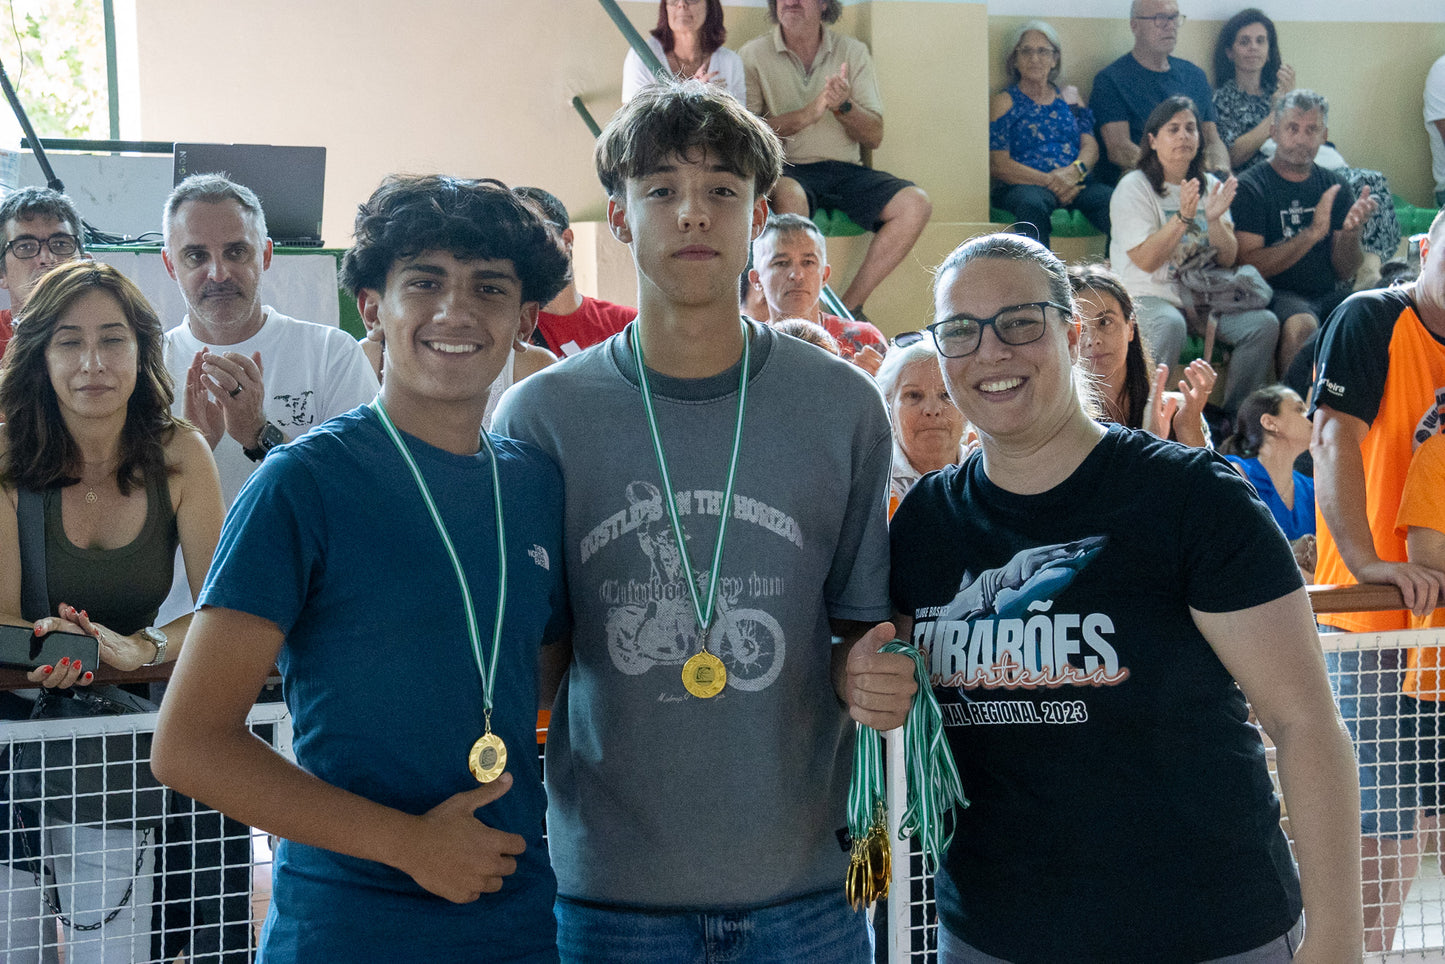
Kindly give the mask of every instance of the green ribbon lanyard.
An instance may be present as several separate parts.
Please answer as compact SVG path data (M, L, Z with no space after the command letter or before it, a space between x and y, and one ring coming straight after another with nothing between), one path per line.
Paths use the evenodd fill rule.
M654 451L659 470L667 508L687 584L699 627L703 635L703 648L706 649L706 635L713 621L726 531L732 511L732 499L739 456L750 369L750 331L743 325L743 344L736 421L718 534L713 556L705 607L699 595L699 589L685 541L655 412L638 326L634 323L630 333L630 342L638 369L641 392Z
M494 683L498 665L507 591L507 561L502 501L496 454L486 431L479 433L483 446L487 451L493 484L493 500L496 518L499 583L490 662L484 657L474 604L461 562L424 477L378 395L370 404L385 431L410 470L451 563L462 595L469 639L481 681L486 733L490 733L490 721L493 705Z
M900 640L884 643L879 652L907 654L913 659L918 690L904 724L903 754L907 776L907 804L900 821L899 838L916 837L928 875L936 873L941 857L952 839L953 829L948 819L955 805L969 806L952 755L945 738L940 707L934 695L926 664L920 650ZM857 736L849 789L848 810L849 832L857 841L867 836L886 800L881 733L866 725L856 724Z

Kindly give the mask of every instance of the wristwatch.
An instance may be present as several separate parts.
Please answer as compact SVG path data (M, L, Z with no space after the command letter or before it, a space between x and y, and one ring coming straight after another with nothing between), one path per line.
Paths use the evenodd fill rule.
M165 660L168 643L168 638L162 631L154 627L145 627L138 632L140 636L153 644L156 650L155 656L143 666L152 667L162 664Z
M840 104L836 111L839 115L848 114L853 108L853 104L850 99Z
M267 421L259 434L253 447L243 449L243 453L254 462L260 462L265 458L269 451L286 440L281 430L271 422Z
M1086 176L1088 172L1088 167L1081 159L1077 159L1073 164L1079 171L1081 176Z

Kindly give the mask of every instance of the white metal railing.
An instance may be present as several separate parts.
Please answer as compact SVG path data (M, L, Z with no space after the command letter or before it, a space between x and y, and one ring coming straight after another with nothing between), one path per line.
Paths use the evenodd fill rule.
M253 856L252 831L178 795L148 788L148 737L156 729L156 713L7 722L0 740L7 771L0 803L12 822L7 826L0 819L0 959L10 964L48 964L59 961L171 961L184 950L189 960L225 949L250 956L259 920L252 917L253 879L269 880L269 849L261 845L262 863ZM251 728L289 756L292 731L284 703L257 704L247 718ZM104 823L78 825L68 820L86 815L67 808L71 799L82 807L88 799L107 815ZM141 821L110 816L115 813L151 815L138 801L147 794L160 795L166 802L164 813ZM78 791L62 800L51 792L55 785L39 776L69 770L61 783ZM89 760L88 748L103 747L99 762L68 766L73 759ZM89 769L94 783L80 771Z
M938 924L931 880L925 880L920 853L910 843L895 844L893 878L888 906L888 959L891 964L933 962L936 956ZM1366 954L1368 962L1439 962L1445 959L1445 878L1441 871L1439 835L1426 837L1424 858L1413 880L1390 951ZM1321 645L1325 652L1375 651L1430 646L1445 646L1445 630L1433 629L1375 633L1320 633ZM891 752L888 756L888 785L890 825L896 842L897 819L907 784L900 755ZM1273 747L1268 745L1271 776L1278 786ZM1445 775L1445 761L1429 759L1416 762L1438 764ZM1283 824L1288 832L1287 814Z

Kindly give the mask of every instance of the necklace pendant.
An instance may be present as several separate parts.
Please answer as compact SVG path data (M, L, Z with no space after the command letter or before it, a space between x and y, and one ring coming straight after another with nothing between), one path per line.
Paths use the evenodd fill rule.
M93 488L87 491L84 497L84 501L88 504L93 504L99 499Z
M479 783L486 784L494 781L505 771L507 760L507 751L504 742L488 729L472 746L468 758L468 767Z

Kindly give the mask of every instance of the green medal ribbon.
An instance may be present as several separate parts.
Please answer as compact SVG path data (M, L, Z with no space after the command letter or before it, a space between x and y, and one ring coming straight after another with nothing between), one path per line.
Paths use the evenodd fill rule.
M933 690L924 658L918 649L898 639L881 646L879 652L907 654L913 659L918 690L905 721L902 752L907 774L907 803L900 821L899 838L915 837L922 852L926 873L934 874L952 838L953 828L947 825L954 806L969 806L944 732L941 711ZM867 837L886 801L881 733L863 724L856 724L857 734L848 798L848 827L855 841Z
M502 501L496 454L487 431L479 434L487 453L493 482L493 500L496 520L499 584L490 660L484 655L473 601L461 562L425 479L378 395L369 405L379 416L381 425L410 470L452 565L462 597L469 639L481 681L486 731L490 734L490 718L493 706L494 683L498 665L507 590L507 560Z
M685 542L673 488L656 417L638 326L634 323L630 331L630 342L638 369L641 393L670 521L699 628L704 635L704 650L706 646L706 634L713 622L726 531L732 512L732 499L739 457L750 368L750 332L744 324L736 420L717 540L713 555L705 605L699 594L698 583Z

